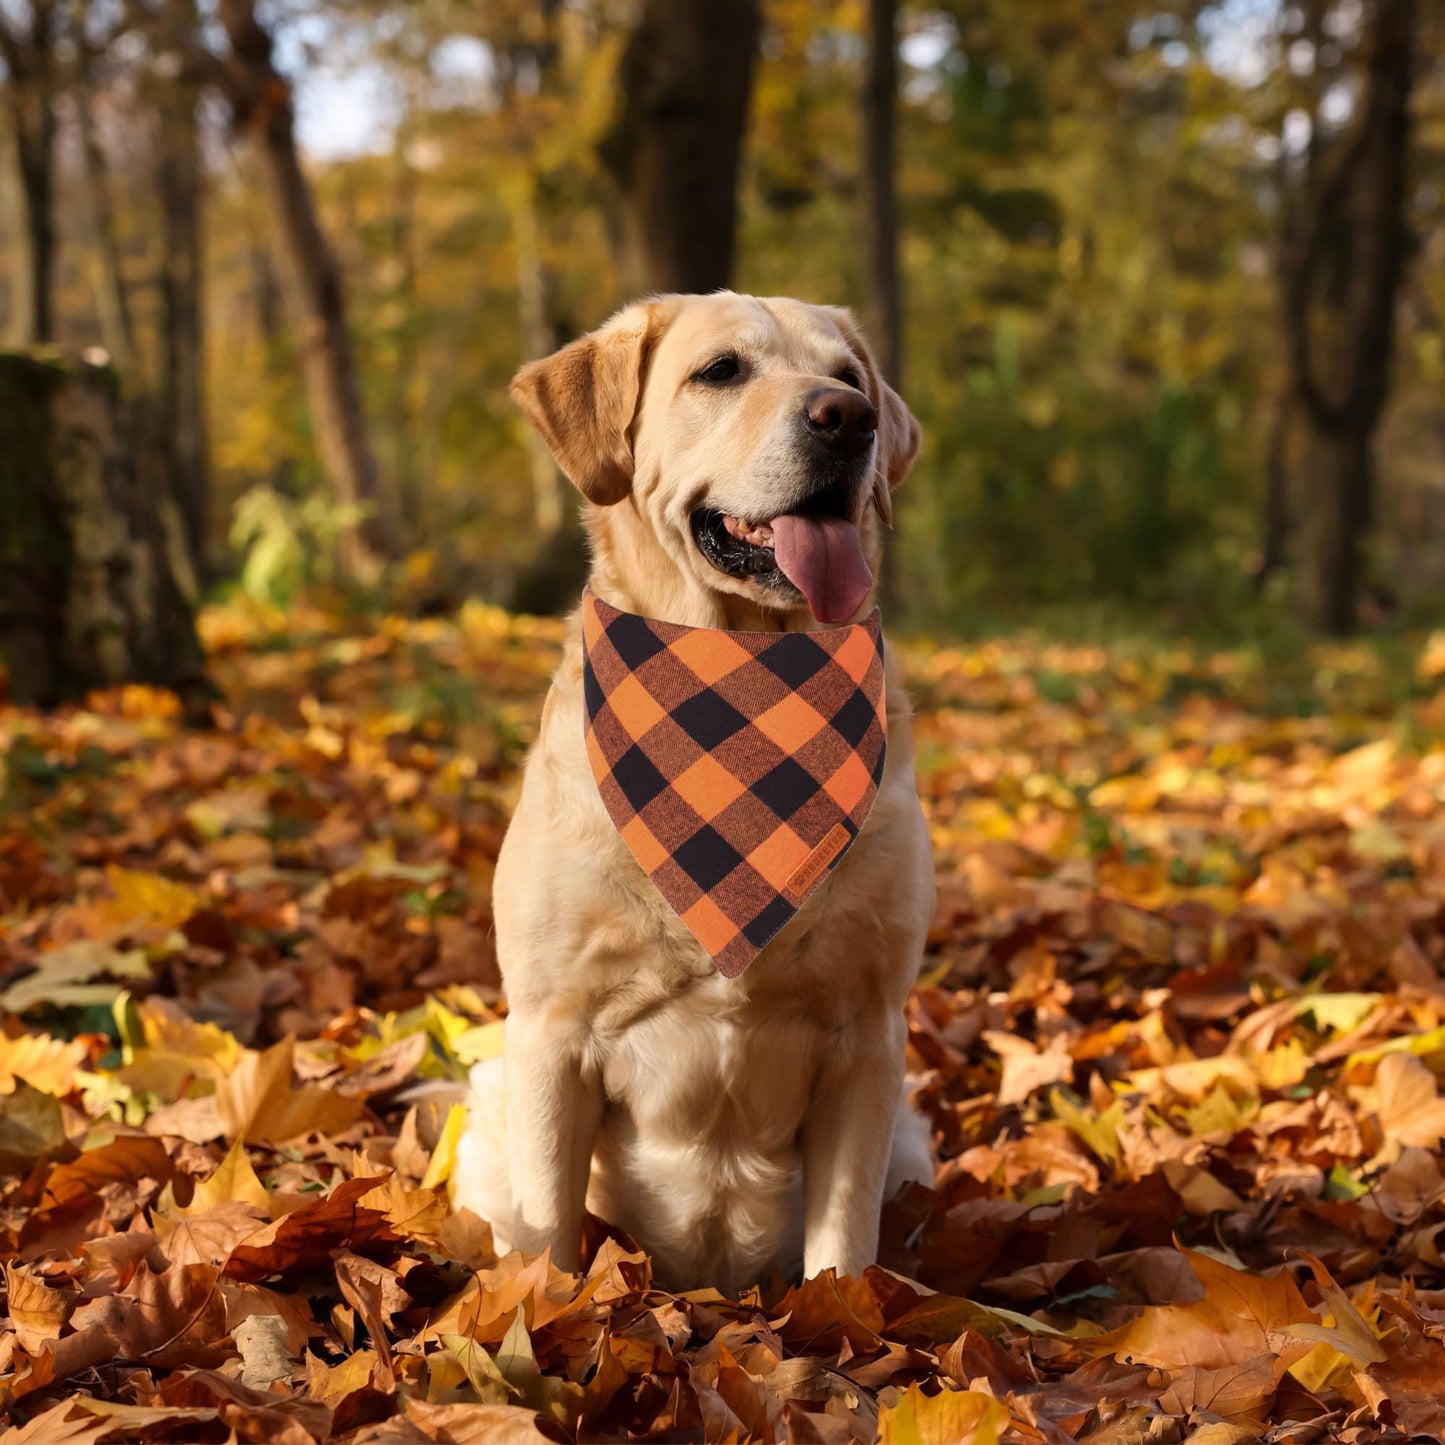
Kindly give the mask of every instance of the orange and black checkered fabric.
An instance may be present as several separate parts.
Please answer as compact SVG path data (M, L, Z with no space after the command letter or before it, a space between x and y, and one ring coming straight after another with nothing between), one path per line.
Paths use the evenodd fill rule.
M886 724L881 624L877 610L859 625L806 633L733 632L663 623L620 611L588 591L583 598L584 680L587 750L604 805L634 857L726 976L735 978L793 916L856 838L872 806L884 766Z

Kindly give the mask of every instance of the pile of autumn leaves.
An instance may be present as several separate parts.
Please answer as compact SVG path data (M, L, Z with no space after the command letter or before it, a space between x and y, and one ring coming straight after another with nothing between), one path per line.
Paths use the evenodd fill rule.
M466 1442L650 1440L848 1442L1399 1441L1445 1435L1445 985L1445 711L1434 696L1443 648L1425 648L1405 689L1367 649L1320 655L1311 707L1281 711L1249 659L1007 644L911 648L923 790L940 870L940 907L910 1014L910 1080L940 1152L936 1189L905 1194L885 1214L882 1265L861 1279L767 1280L740 1299L656 1289L645 1254L596 1227L584 1276L492 1250L485 1225L445 1203L465 1067L502 1047L488 902L492 868L559 630L472 605L456 619L352 625L322 611L211 613L206 636L226 701L211 732L185 730L169 698L133 688L51 716L0 710L0 1238L7 1309L0 1331L0 1442Z

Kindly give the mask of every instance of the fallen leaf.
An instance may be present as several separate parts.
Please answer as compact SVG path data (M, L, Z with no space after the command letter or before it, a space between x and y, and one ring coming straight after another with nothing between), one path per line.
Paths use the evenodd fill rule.
M358 1202L386 1176L345 1180L325 1195L256 1229L230 1250L224 1273L230 1278L255 1281L314 1262L330 1260L332 1251L344 1245L353 1246L392 1236L383 1213L363 1206ZM187 1222L193 1227L218 1211L210 1211L208 1215Z
M997 1445L1000 1431L1009 1424L1009 1413L996 1399L986 1394L946 1389L935 1395L927 1395L915 1384L900 1394L896 1402L880 1409L878 1420L880 1445Z
M1003 1071L997 1097L1000 1106L1021 1103L1037 1090L1052 1084L1071 1082L1073 1078L1073 1062L1064 1040L1055 1040L1048 1047L1040 1049L1024 1038L997 1031L987 1031L983 1036L985 1041L1002 1060Z
M1126 1362L1147 1364L1173 1370L1189 1368L1218 1370L1250 1365L1268 1355L1274 1381L1310 1347L1287 1331L1290 1326L1317 1323L1292 1280L1283 1272L1268 1278L1235 1270L1196 1251L1186 1251L1190 1266L1204 1290L1203 1299L1183 1304L1148 1307L1132 1323L1088 1341L1091 1351L1109 1353Z
M217 1107L228 1138L249 1143L279 1143L308 1132L339 1134L360 1116L362 1101L312 1084L293 1084L294 1041L289 1037L263 1053L248 1053L216 1087Z
M12 1094L18 1081L22 1079L38 1090L58 1096L66 1095L75 1087L77 1069L86 1057L86 1047L79 1041L66 1042L44 1035L22 1034L12 1038L0 1036L0 1094Z
M52 1287L30 1267L8 1262L4 1269L9 1320L22 1346L32 1353L38 1352L46 1340L58 1339L78 1299L76 1292Z
M263 1389L275 1382L289 1380L297 1367L289 1348L289 1328L285 1319L279 1315L256 1313L232 1325L231 1333L241 1357L240 1381L254 1388Z
M64 1123L58 1099L20 1080L9 1094L0 1094L0 1171L23 1173L35 1162L60 1150L65 1144Z
M1405 1053L1391 1053L1382 1057L1377 1065L1375 1081L1378 1094L1378 1114L1385 1136L1405 1146L1436 1150L1445 1136L1445 1100L1440 1099L1434 1075L1417 1058Z

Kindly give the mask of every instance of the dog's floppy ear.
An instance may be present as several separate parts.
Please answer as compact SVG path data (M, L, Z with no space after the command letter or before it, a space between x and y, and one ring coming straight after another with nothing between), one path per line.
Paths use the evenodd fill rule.
M873 502L884 524L891 527L893 519L891 493L904 479L917 457L921 443L921 428L902 398L884 379L858 324L849 309L825 308L868 373L870 394L875 398L879 421L873 493Z
M665 298L630 305L598 329L545 358L523 366L511 383L511 396L547 444L563 471L589 501L605 507L620 502L629 494L633 477L632 431L649 350L671 309Z

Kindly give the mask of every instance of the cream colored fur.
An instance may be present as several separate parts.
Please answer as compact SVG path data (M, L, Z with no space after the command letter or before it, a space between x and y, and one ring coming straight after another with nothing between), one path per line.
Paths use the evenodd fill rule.
M915 792L908 702L889 658L887 765L876 802L861 836L828 880L740 978L724 979L638 867L605 812L584 751L579 624L574 615L494 880L497 944L510 1009L505 1059L474 1071L471 1121L460 1147L452 1197L491 1221L500 1246L550 1251L564 1269L578 1266L583 1207L626 1230L653 1254L660 1280L671 1286L745 1287L772 1266L857 1273L875 1259L882 1200L909 1179L932 1180L924 1129L903 1105L904 1003L917 971L935 887L927 834ZM794 424L804 395L851 366L880 413L873 485L860 490L857 520L876 574L880 519L918 447L917 423L881 380L849 315L841 310L720 293L709 297L663 297L628 308L595 334L520 372L512 392L586 498L595 591L618 608L695 626L783 630L816 626L805 605L779 611L753 583L720 574L696 551L687 518L700 501L743 516L771 517L805 494L808 462ZM718 353L734 349L747 361L747 382L721 392L689 383Z

